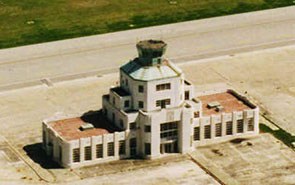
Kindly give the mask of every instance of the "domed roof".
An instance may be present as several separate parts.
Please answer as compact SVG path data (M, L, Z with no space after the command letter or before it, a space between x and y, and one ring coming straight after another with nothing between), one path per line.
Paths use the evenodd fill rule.
M136 80L145 81L157 80L162 79L180 76L182 73L181 69L180 69L175 65L167 60L165 60L160 64L159 65L147 66L141 65L137 58L136 60L131 61L120 68L123 71L132 78Z

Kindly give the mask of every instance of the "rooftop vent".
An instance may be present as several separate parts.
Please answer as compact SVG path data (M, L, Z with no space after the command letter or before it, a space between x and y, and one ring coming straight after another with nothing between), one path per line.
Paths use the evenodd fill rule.
M224 107L220 105L221 106L218 106L214 109L218 112L222 112L224 109Z
M82 131L94 129L94 126L90 123L86 123L82 125L81 125L79 129Z
M211 109L211 108L215 108L221 105L220 104L218 101L212 101L214 102L209 102L207 105L207 107Z

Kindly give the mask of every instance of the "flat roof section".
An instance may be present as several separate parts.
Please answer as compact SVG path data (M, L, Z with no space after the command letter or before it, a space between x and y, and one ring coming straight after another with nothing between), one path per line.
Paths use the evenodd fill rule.
M109 122L105 119L103 114L102 114L101 111L93 113L89 114L86 114L81 117L71 118L55 121L49 123L49 124L52 128L52 129L58 133L60 137L68 141L82 138L86 138L88 137L101 135L115 132L116 131L120 131L119 129L115 127ZM88 129L83 131L79 128L86 123L90 123L95 127L92 129Z
M120 87L115 87L111 89L113 91L118 94L118 95L122 97L125 96L129 96L130 94L122 88Z
M225 93L220 93L208 95L206 95L198 97L202 102L203 116L208 116L216 114L220 114L224 112L226 113L230 113L234 111L241 111L249 109L253 109L250 107L231 93L229 92L223 92ZM209 102L210 104L212 102L218 102L222 107L222 111L217 111L216 107L210 108L208 106Z

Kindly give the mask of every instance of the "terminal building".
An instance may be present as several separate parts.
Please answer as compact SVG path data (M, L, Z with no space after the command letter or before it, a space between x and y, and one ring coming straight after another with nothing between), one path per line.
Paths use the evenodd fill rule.
M194 86L186 80L182 71L170 61L163 57L167 46L163 41L153 40L146 40L137 43L138 57L124 65L120 69L120 82L118 86L110 88L109 93L102 97L102 110L74 118L65 117L51 118L43 121L42 127L43 133L43 146L48 156L64 167L75 167L128 158L139 158L152 159L160 157L168 153L185 153L197 150L197 146L218 142L259 133L259 108L235 91L231 90L194 97Z

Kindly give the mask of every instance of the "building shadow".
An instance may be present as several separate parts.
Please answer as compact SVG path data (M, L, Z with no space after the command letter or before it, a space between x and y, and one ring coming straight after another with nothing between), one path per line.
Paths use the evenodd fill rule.
M34 143L36 144L32 144L24 146L23 149L26 153L35 163L39 164L42 168L49 169L57 169L61 168L58 163L54 162L49 156L48 157L42 147L42 143Z
M80 117L84 122L90 123L96 128L105 129L109 132L112 133L117 131L119 132L123 130L119 128L114 125L114 124L107 120L106 116L103 113L102 109L94 111L93 110L86 112Z

